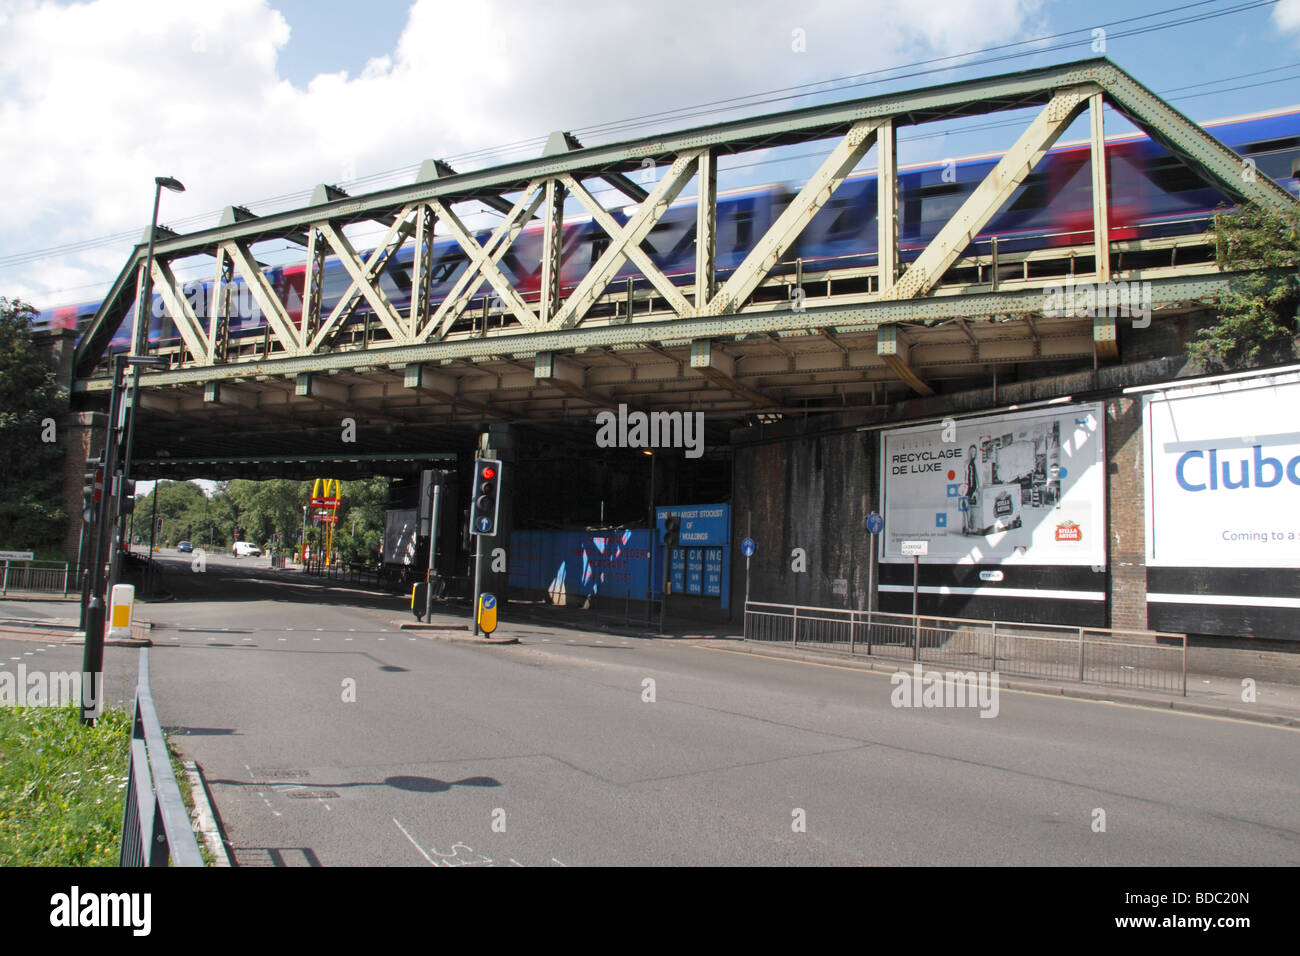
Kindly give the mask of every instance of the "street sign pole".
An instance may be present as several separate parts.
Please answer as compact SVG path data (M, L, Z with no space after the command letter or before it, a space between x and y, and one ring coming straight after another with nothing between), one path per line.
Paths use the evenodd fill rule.
M434 569L436 553L436 548L440 486L436 483L433 488L433 494L430 517L430 539L428 565L426 573L426 595L425 616L426 620L430 619L432 599L431 594L431 579Z
M483 551L483 541L484 535L475 533L476 547L474 593L473 602L471 608L471 614L474 619L473 632L474 636L478 636L479 632L478 615L477 611L481 593L481 586Z
M914 560L914 575L912 597L912 615L914 619L914 660L920 660L920 635L918 611L919 576L919 557L928 554L928 540L917 540L913 541L902 541L902 554L912 556Z

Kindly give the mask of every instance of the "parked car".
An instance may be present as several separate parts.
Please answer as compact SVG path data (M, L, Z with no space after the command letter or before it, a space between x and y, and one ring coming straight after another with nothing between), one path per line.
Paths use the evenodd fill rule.
M261 548L249 542L240 541L234 543L234 554L236 557L249 556L254 557L261 556L262 552Z
M191 542L187 541L180 541L175 548L180 552L189 553L193 551L193 546Z

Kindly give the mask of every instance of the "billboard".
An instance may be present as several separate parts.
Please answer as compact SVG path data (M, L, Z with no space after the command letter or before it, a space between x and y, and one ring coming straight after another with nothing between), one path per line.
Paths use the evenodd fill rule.
M879 536L882 562L912 562L902 551L903 541L927 541L929 553L919 561L931 564L1004 564L1105 566L1106 562L1104 415L1099 403L1060 406L890 430L882 435L882 475L884 530Z
M1146 558L1148 566L1191 567L1300 568L1300 436L1295 409L1300 407L1300 373L1293 373L1180 388L1144 395L1146 511Z

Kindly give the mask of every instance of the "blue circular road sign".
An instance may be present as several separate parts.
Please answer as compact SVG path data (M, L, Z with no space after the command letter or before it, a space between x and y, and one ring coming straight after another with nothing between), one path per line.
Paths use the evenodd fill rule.
M492 526L491 518L482 515L478 520L478 530L481 532L486 532L490 530Z
M742 540L741 549L745 556L752 556L755 552L756 548L755 543L752 538L747 537Z
M866 530L871 534L878 534L883 530L884 524L883 517L877 512L872 512L867 516L866 523Z

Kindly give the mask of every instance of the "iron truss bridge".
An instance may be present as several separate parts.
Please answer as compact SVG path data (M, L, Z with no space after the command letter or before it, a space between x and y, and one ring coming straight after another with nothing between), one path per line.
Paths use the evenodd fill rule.
M217 227L186 235L159 230L151 279L180 335L168 369L142 374L141 405L156 424L237 437L254 421L274 430L335 428L342 414L392 430L449 427L494 421L551 422L592 418L597 409L617 406L703 411L723 419L858 407L913 394L931 395L946 382L985 380L1000 369L1072 369L1116 359L1124 319L1044 314L1046 288L1068 276L1079 282L1150 281L1156 322L1203 307L1227 287L1203 234L1117 241L1108 218L1103 105L1111 107L1230 200L1283 208L1295 200L1266 175L1242 176L1242 158L1105 58L1063 65L790 111L585 148L568 134L553 133L542 157L462 174L428 161L416 183L358 196L322 185L306 208L261 216L229 206ZM898 129L1029 108L1035 111L1016 139L919 252L899 259ZM973 242L1083 111L1090 111L1091 222L1064 243L1017 254ZM733 267L718 271L718 159L815 142L825 158ZM877 257L847 267L791 259L801 233L874 148ZM76 349L74 389L101 398L106 344L125 318L140 329L145 243L129 259ZM197 258L210 264L215 288L241 278L266 321L254 339L233 337L228 294L195 313L175 266ZM694 180L694 273L666 275L646 251L647 238ZM576 287L560 285L566 199L574 200L603 232ZM258 244L287 241L305 248L301 303L291 308L258 259ZM534 221L541 224L540 283L523 291L507 278L500 263ZM435 226L454 241L469 264L444 299L432 301ZM410 247L411 305L397 308L380 281L386 262ZM321 306L327 255L341 263L350 287L331 309ZM343 230L359 223L386 231L372 252L359 253ZM486 239L461 218L484 205L501 216ZM594 185L617 195L608 207L593 196ZM637 184L649 169L658 182ZM629 264L643 278L626 280Z

